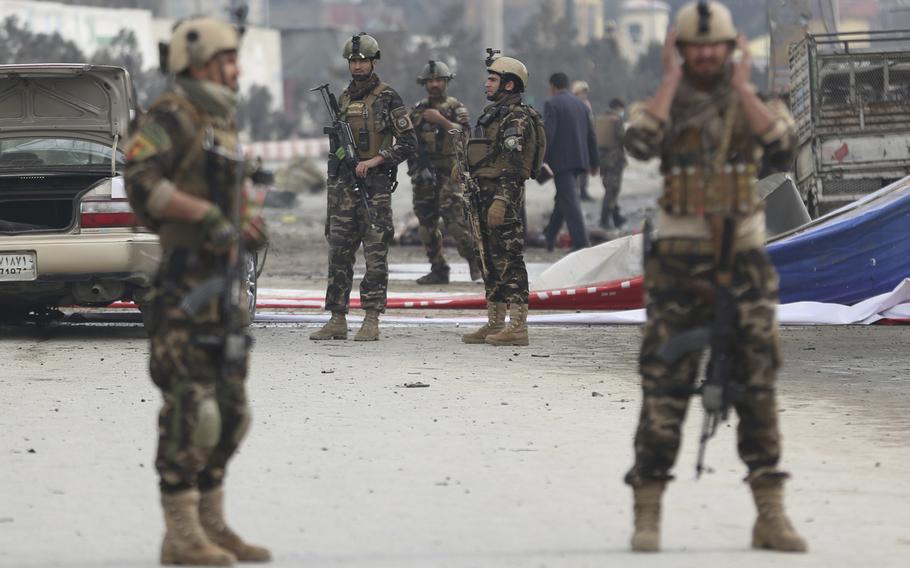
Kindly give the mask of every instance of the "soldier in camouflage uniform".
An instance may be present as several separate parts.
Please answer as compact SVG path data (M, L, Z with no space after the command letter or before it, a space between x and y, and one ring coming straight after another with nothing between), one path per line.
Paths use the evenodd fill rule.
M444 220L448 232L455 240L460 255L468 262L472 281L481 278L480 266L475 257L465 214L465 202L462 187L451 178L455 149L449 130L461 130L466 136L469 129L469 110L455 98L446 95L448 82L455 77L444 62L430 60L417 80L425 87L429 96L418 103L410 113L418 139L417 155L409 158L409 174L412 180L414 210L420 224L419 233L431 264L431 272L417 279L417 284L448 284L450 268L443 255L442 236L440 218Z
M325 233L329 242L329 266L325 308L332 313L330 320L319 330L310 335L311 340L347 339L346 317L352 285L355 254L363 243L366 271L360 286L360 301L366 315L354 341L373 341L379 338L378 317L386 308L388 276L388 248L394 234L391 200L398 164L412 155L416 146L416 139L410 118L399 94L381 80L375 72L380 56L379 43L372 37L362 33L349 39L344 47L343 56L348 62L352 80L339 99L341 118L350 125L357 147L359 162L354 173L333 157L339 141L331 140L332 155L328 165L327 214ZM369 203L369 215L354 187L354 175L360 178Z
M522 216L525 180L538 175L545 152L546 138L542 118L536 110L522 101L522 95L529 78L527 69L523 63L510 57L500 57L489 64L486 85L487 100L494 101L485 108L478 120L467 150L470 173L477 181L481 192L482 210L478 212L485 251L487 272L484 276L489 321L478 330L463 336L464 343L485 343L493 345L528 345L527 315L529 290L527 273L523 257L524 231ZM505 326L506 306L510 305L510 324Z
M793 152L793 121L785 109L763 104L750 83L751 59L745 39L737 35L729 10L717 2L690 3L681 9L664 48L664 77L653 99L633 108L625 136L626 150L637 160L659 156L665 182L656 224L658 238L645 264L647 315L640 356L643 402L635 442L635 463L624 479L633 487L635 522L632 549L638 551L659 551L660 501L678 452L682 425L693 389L701 353L693 352L668 365L657 353L670 339L693 327L711 325L714 308L711 294L704 293L728 278L737 307L733 369L743 392L733 404L738 416L738 452L748 468L747 478L759 513L752 534L752 547L788 551L806 551L807 545L789 522L783 507L783 482L789 476L777 467L782 452L774 387L780 358L776 313L778 277L765 252L764 212L753 179L762 153L779 154ZM729 239L733 252L729 268L718 269L721 243ZM730 57L737 44L742 50L742 60L734 64ZM678 62L677 49L684 59L683 67ZM719 229L732 223L733 231Z
M246 543L224 523L223 483L228 462L249 427L250 415L245 388L249 345L231 365L225 364L224 343L216 341L227 333L216 296L193 315L181 308L181 301L202 282L223 272L225 265L238 255L237 244L254 250L266 244L265 226L257 213L248 207L238 227L229 218L229 210L245 197L239 177L245 173L239 153L235 119L239 70L237 59L241 33L232 25L209 18L194 18L177 24L163 68L176 75L172 89L154 102L129 145L125 178L129 200L139 218L161 237L162 259L149 306L150 374L165 399L159 418L159 441L156 461L166 526L161 552L161 564L231 565L234 561L269 561L269 550ZM237 302L244 306L232 321L247 317L246 302Z
M625 104L619 99L612 99L609 104L609 110L596 118L595 123L600 159L602 181L605 192L602 204L600 226L605 229L621 228L626 219L619 213L618 198L621 188L623 172L627 162L623 146Z

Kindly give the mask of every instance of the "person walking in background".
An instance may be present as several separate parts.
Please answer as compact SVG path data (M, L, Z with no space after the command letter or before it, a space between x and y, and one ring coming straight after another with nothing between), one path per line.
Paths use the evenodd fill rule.
M568 227L573 250L587 247L589 243L576 187L576 177L581 172L588 171L597 176L599 162L594 126L587 106L568 91L569 81L565 73L553 73L549 80L552 96L545 104L544 115L547 143L545 161L553 172L556 188L555 205L548 224L544 231L548 250L553 250L558 235L564 222Z
M626 220L620 213L618 202L618 197L621 190L622 178L627 161L623 144L625 108L625 104L621 99L615 98L610 101L608 111L597 117L596 122L596 131L602 180L605 192L601 212L600 226L605 229L621 228Z
M590 88L587 82L582 80L577 80L572 82L571 90L572 94L578 98L587 106L590 118L593 122L594 118L593 109L589 99L589 94ZM580 201L594 201L588 192L589 176L589 171L581 171L577 177L577 183L579 191Z

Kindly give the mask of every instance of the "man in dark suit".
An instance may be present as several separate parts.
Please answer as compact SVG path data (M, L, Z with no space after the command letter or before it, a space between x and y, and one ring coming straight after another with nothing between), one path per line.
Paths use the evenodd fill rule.
M593 175L598 175L599 161L594 126L589 112L584 103L568 91L569 81L565 73L558 72L552 75L549 80L552 96L545 104L544 119L547 138L547 148L545 161L553 171L556 187L555 206L549 222L544 231L549 251L553 248L564 221L568 227L574 251L589 245L576 184L577 175L588 170Z

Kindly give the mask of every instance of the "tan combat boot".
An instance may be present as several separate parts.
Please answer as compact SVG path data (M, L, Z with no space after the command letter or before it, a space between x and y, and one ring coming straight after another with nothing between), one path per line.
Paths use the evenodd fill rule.
M525 346L529 345L527 322L528 304L516 304L511 306L510 313L510 323L501 331L497 333L488 335L484 341L488 344L498 346Z
M631 549L636 552L658 552L660 548L661 499L666 485L666 481L647 480L638 486L633 487L634 509L634 533L631 540Z
M751 487L758 512L758 517L753 529L752 548L792 552L807 552L807 542L796 532L785 513L783 503L783 479L759 479L751 483Z
M354 341L375 341L379 339L379 316L380 312L377 310L366 310L365 316L361 327L355 336Z
M218 546L234 555L239 562L267 562L271 560L271 555L268 549L246 543L226 524L224 517L224 491L223 487L200 493L199 516L201 525L209 539Z
M484 344L487 336L499 332L505 328L505 323L506 303L500 303L488 302L488 322L478 330L466 334L462 336L462 342L469 344Z
M333 312L329 321L320 329L310 335L310 340L343 340L347 339L348 330L347 328L346 315L342 312Z
M161 494L161 501L166 527L166 531L162 544L160 561L162 565L232 566L236 559L234 555L214 544L208 537L200 524L199 513L200 493L193 489L171 494Z

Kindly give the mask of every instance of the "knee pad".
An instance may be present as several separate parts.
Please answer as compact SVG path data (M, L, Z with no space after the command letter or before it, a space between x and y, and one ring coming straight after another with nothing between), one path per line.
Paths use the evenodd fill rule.
M421 241L425 243L429 243L432 239L434 235L435 231L433 231L429 228L421 224L418 229L418 234Z
M206 449L211 449L215 447L220 439L222 424L221 417L218 405L214 398L209 397L202 400L197 407L196 416L196 425L192 435L192 442L194 446Z

